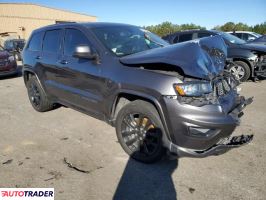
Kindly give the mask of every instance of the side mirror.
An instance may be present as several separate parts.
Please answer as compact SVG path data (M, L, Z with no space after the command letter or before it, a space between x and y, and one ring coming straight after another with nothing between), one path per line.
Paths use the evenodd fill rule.
M80 45L76 47L74 53L73 52L73 57L82 58L89 59L93 60L97 58L97 54L92 53L91 48L87 45Z

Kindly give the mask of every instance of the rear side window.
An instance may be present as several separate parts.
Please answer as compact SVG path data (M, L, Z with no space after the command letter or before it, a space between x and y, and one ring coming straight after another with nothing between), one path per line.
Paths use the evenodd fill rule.
M76 47L79 45L89 45L89 42L86 36L80 31L76 29L66 29L65 37L64 48L64 54L70 56L72 56L74 52Z
M41 32L37 33L36 33L32 36L28 46L28 49L32 51L39 51L41 50L41 46L42 34Z
M236 36L242 39L242 33L235 33Z
M52 30L50 31L46 31L44 38L43 45L43 51L46 52L55 53L59 52L60 48L61 36L61 30Z
M208 37L212 35L208 33L203 33L205 32L201 33L198 33L198 38Z
M184 35L180 35L179 38L179 42L182 42L192 40L192 35L194 34L182 34Z

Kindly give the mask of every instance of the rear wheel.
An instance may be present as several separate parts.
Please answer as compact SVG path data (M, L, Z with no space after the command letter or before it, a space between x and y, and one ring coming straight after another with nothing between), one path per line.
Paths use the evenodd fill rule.
M53 107L53 103L49 101L48 97L47 96L41 87L41 86L36 77L35 76L31 76L28 81L26 85L27 85L27 87L29 99L33 107L36 111L43 112L51 110Z
M250 72L250 68L247 63L246 63L242 61L234 61L234 65L233 63L229 68L229 71L234 75L236 79L242 82L244 82L248 80L250 76L251 70Z
M144 101L137 100L127 104L119 111L116 122L116 131L119 142L124 150L128 154L133 158L139 161L146 163L151 163L160 160L164 154L164 148L162 145L162 141L163 127L159 115L157 111L152 104Z

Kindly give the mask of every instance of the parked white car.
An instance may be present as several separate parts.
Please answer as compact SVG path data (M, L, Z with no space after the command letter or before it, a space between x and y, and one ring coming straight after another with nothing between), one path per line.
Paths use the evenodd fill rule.
M247 41L251 41L257 38L261 37L261 35L257 33L248 31L236 31L232 32L233 31L229 32L226 32L236 36L241 39Z

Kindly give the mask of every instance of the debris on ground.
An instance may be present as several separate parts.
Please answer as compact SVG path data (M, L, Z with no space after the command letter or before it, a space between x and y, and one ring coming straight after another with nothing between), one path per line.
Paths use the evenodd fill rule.
M59 140L68 140L70 138L66 137L64 137Z
M192 193L196 190L195 189L190 187L189 188L189 192Z
M22 161L19 161L18 165L20 166L24 163Z
M47 174L52 175L52 177L44 180L44 181L48 181L51 180L56 179L56 180L62 177L62 173L60 172L54 171L52 171Z
M195 192L197 190L194 188L190 187L186 185L181 184L180 186L185 187L186 187L191 194Z
M77 167L72 164L73 163L68 162L66 158L64 158L64 164L65 162L68 166L68 167L80 172L85 173L90 173L95 170L84 170ZM102 166L98 166L96 169L96 170L99 169L104 168Z
M4 164L8 164L12 163L13 159L10 159L2 163L4 166Z

